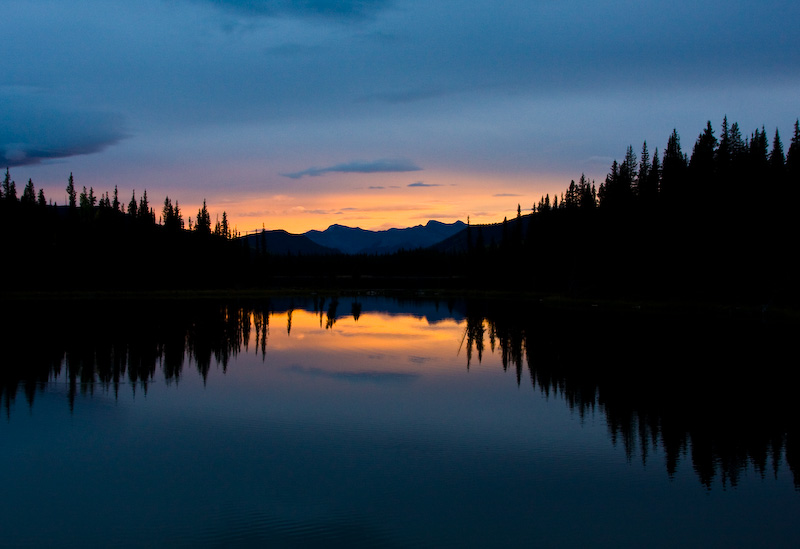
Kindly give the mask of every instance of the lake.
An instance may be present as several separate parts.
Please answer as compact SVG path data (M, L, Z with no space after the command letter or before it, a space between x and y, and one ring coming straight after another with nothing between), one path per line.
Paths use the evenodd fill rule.
M541 546L552 547L797 546L800 533L800 453L794 377L796 324L729 313L612 310L590 304L561 309L533 303L363 296L318 296L259 299L69 300L6 303L3 324L1 459L0 546L263 546L432 547Z

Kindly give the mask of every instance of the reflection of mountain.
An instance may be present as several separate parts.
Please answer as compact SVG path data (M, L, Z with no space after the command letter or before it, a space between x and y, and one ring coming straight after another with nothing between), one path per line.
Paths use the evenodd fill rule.
M360 295L356 297L343 296L338 298L337 314L348 316L352 314L354 310L358 310L359 315L378 312L392 315L409 315L425 319L430 323L438 322L449 319L460 321L466 317L466 302L462 299L433 299L424 297L388 299L384 297L375 295ZM291 310L300 309L316 312L327 312L328 300L324 295L303 297L284 297L270 298L270 311L275 312L286 312Z
M468 368L474 368L491 352L499 355L504 368L515 370L518 385L527 377L538 392L560 395L578 414L602 411L612 437L630 456L652 461L654 447L663 454L667 471L671 476L682 462L690 464L703 484L710 486L716 478L735 486L743 469L752 468L762 475L773 474L785 459L800 487L800 452L796 439L800 435L793 372L787 370L785 357L792 357L796 326L757 319L669 314L649 315L643 312L608 313L600 309L557 311L534 305L450 301L394 300L374 296L318 297L231 301L203 300L37 301L5 303L0 328L4 343L0 363L0 399L9 415L17 393L24 394L30 405L50 380L59 376L66 380L71 404L79 392L91 392L97 387L117 393L124 382L144 392L160 368L168 384L182 377L186 365L193 365L205 380L213 362L225 370L231 358L244 351L267 357L271 313L305 310L318 314L320 326L331 328L344 316L365 317L376 311L436 318L466 319L463 348ZM297 372L307 376L325 375L348 382L406 382L405 376L343 371L330 372L308 367Z

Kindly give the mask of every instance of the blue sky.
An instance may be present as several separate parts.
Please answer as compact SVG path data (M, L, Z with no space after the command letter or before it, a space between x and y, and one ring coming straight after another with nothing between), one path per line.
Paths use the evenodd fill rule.
M207 197L212 213L226 210L241 231L254 228L321 229L334 222L371 229L424 223L427 219L497 221L516 212L517 202L527 209L544 193L560 192L583 172L599 182L628 145L663 149L674 127L688 150L709 119L718 129L725 114L747 133L764 125L770 137L777 127L787 143L800 110L800 6L796 2L690 1L510 1L328 0L143 0L134 3L115 0L3 0L4 35L0 69L0 158L18 182L29 179L60 203L70 171L78 183L103 191L118 185L123 196L147 188L151 200L179 199L188 215Z

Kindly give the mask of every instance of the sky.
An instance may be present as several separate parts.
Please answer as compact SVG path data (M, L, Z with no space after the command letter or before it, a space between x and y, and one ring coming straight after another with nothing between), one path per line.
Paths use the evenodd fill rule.
M429 221L491 223L530 209L544 193L560 193L583 173L600 184L614 159L622 159L628 146L663 150L674 127L687 153L709 120L718 132L724 116L739 123L745 136L763 125L771 139L777 128L787 146L800 111L800 4L794 1L692 0L656 1L449 0L2 0L3 37L0 49L0 162L9 168L19 190L30 179L53 201L63 205L68 174L73 173L77 187L113 192L115 184L125 202L144 191L158 212L166 196L178 201L185 216L193 216L205 198L213 219L224 210L239 232L258 229L321 230L334 223L371 229L414 226Z

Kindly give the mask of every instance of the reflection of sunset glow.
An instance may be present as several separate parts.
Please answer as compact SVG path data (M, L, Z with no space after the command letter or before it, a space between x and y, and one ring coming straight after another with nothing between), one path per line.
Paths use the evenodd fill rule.
M370 312L362 313L356 322L351 314L339 314L332 326L327 329L328 317L325 311L321 313L303 310L293 310L291 318L291 331L288 330L289 315L285 312L271 314L269 320L269 332L267 338L267 354L285 351L301 351L320 356L328 355L328 361L345 360L352 355L380 357L382 367L402 365L409 369L422 369L428 371L440 364L450 364L457 355L464 332L464 323L449 319L431 325L426 319L407 315L391 315L384 313ZM366 368L363 361L348 362L348 369L359 370ZM250 344L255 346L255 334L252 333Z

